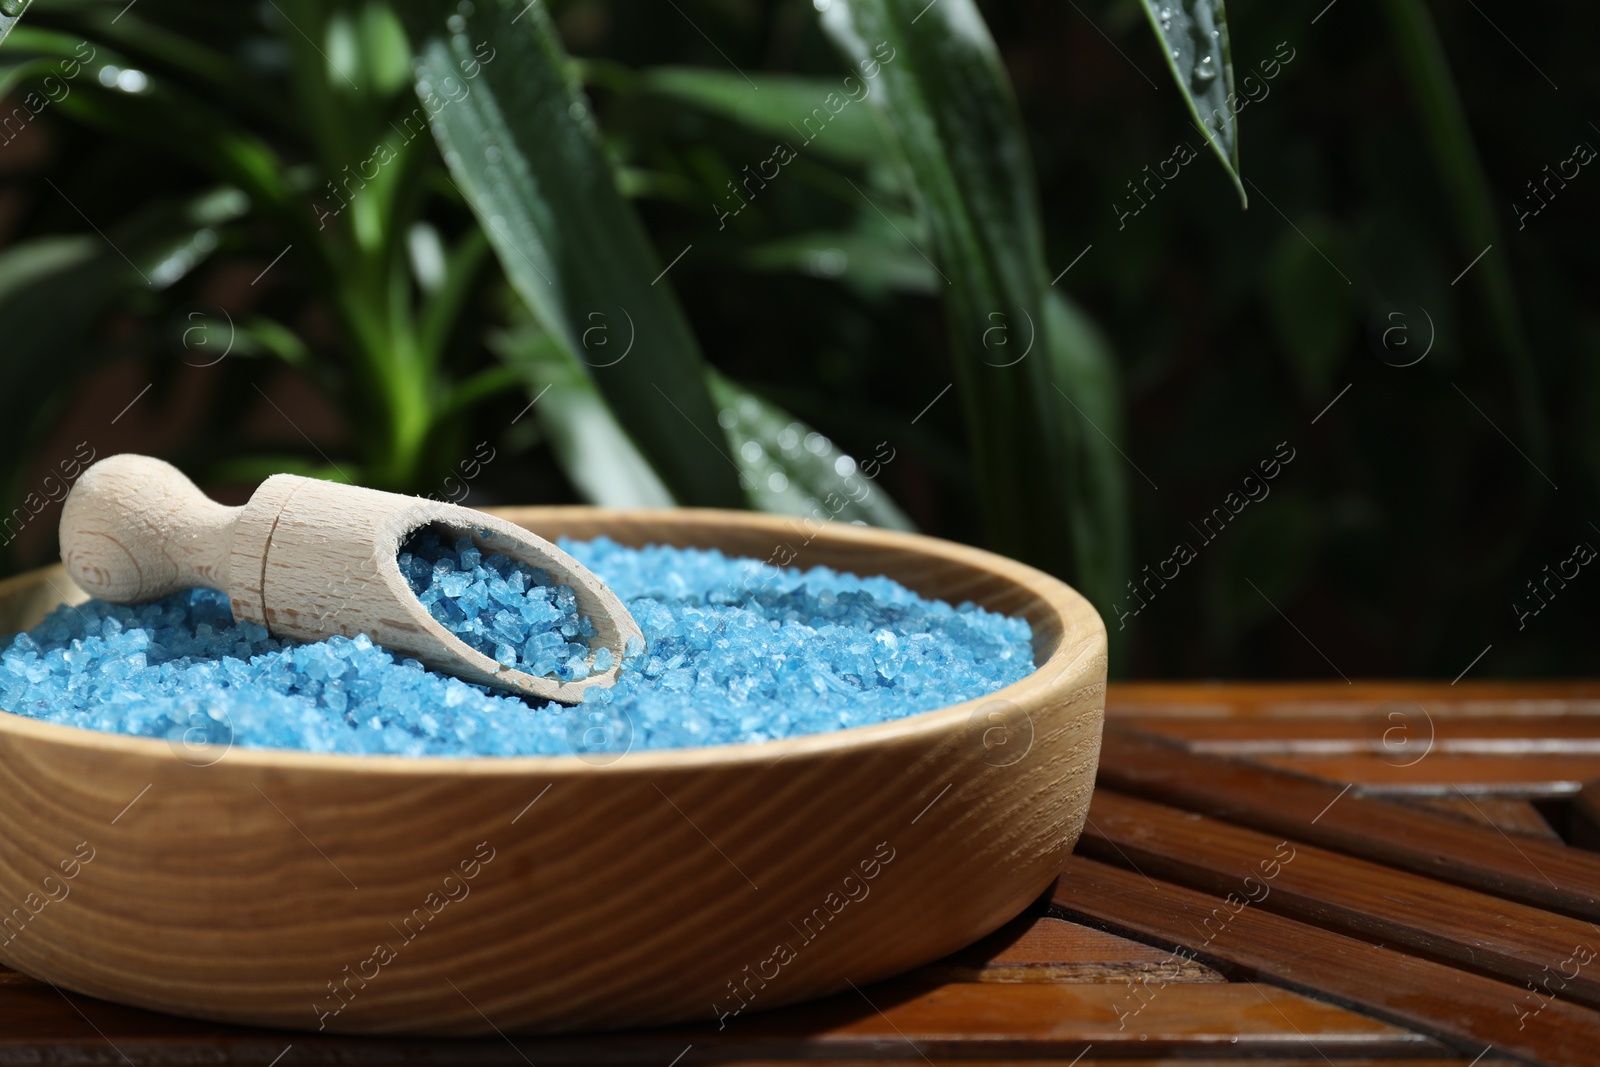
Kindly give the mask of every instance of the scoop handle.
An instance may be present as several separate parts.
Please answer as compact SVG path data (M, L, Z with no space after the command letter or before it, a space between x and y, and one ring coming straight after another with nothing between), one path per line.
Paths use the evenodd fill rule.
M201 586L227 591L229 580L229 558L235 524L242 509L224 506L206 497L179 469L157 458L134 454L118 454L99 461L82 473L64 504L59 530L62 560L72 580L93 597L125 605L158 599L182 589Z

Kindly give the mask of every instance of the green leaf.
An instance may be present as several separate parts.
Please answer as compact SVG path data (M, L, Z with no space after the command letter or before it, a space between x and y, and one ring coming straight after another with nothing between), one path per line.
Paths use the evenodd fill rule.
M61 113L120 137L140 138L200 167L218 180L241 188L263 208L286 211L289 198L282 166L274 149L264 140L205 101L154 75L136 92L104 88L98 83L97 72L106 67L130 68L138 65L104 44L88 45L57 32L20 30L17 44L25 32L28 49L83 63L70 89L54 105ZM87 60L76 48L90 47Z
M1306 401L1326 396L1334 383L1333 376L1352 343L1355 328L1348 285L1329 284L1331 272L1317 249L1337 249L1342 243L1338 231L1319 220L1302 218L1293 229L1282 231L1262 268L1262 286L1277 338Z
M28 7L29 0L0 0L0 43L5 40Z
M1122 583L1131 572L1130 558L1131 538L1127 493L1128 470L1133 464L1123 452L1119 381L1112 349L1092 319L1053 287L1046 297L1046 351L1054 376L1053 391L1060 403L1059 419L1078 429L1082 445L1082 471L1077 479L1079 503L1073 514L1079 585L1092 602L1105 608L1123 594Z
M305 456L290 454L257 454L227 458L210 463L205 468L206 481L215 483L253 486L276 474L287 473L320 480L342 483L362 484L361 468L349 462L341 466L333 466Z
M33 59L0 69L0 99L8 98L23 84L43 79L55 71L55 63L45 59Z
M33 438L62 403L66 391L109 353L107 345L90 343L95 329L112 309L131 296L172 284L217 246L214 227L237 216L241 199L226 189L185 203L158 205L110 229L108 233L45 237L16 244L0 252L0 337L5 338L6 358L0 361L0 455L24 456ZM31 469L24 463L14 463L14 473ZM11 500L16 498L20 487L12 484Z
M74 58L84 59L82 49L98 49L102 43L120 49L127 64L149 75L161 71L180 73L190 80L205 83L214 103L228 103L230 112L246 111L270 128L292 136L300 131L300 117L284 106L282 95L259 66L242 71L239 57L214 48L187 23L180 31L146 21L141 16L150 5L102 5L95 3L81 13L79 25L89 32L86 39L61 34L66 43L64 54L80 49ZM22 27L12 39L12 45L21 44L21 35L34 32L33 27Z
M726 432L732 458L738 465L752 505L759 510L823 520L854 521L896 529L911 530L915 527L875 480L895 457L895 449L886 441L877 446L874 455L861 462L841 451L829 439L766 400L712 371L709 378L712 393L720 407L719 423Z
M291 366L305 370L312 369L314 358L305 342L297 333L280 323L264 317L254 317L237 324L231 332L235 342L229 354L246 357L274 357ZM209 329L210 320L201 320L199 325ZM220 325L216 328L221 332L224 326Z
M1242 183L1236 113L1228 101L1235 98L1234 76L1223 0L1141 0L1175 81L1197 125L1201 128L1237 189L1243 206L1249 201Z
M88 235L46 237L13 245L0 254L0 302L11 302L31 283L81 266L94 258L98 250L95 240Z
M443 277L435 290L427 294L419 319L419 346L436 362L443 351L451 331L459 321L462 309L471 295L488 247L482 231L474 229L464 236L442 261L441 268Z
M230 91L241 91L255 101L262 102L272 98L252 84L256 79L241 75L238 62L227 54L216 50L194 36L146 21L137 7L114 8L97 5L83 12L84 24L92 30L95 38L116 45L130 57L138 57L139 68L144 70L149 59ZM74 38L63 35L69 42L78 43Z
M792 271L821 279L836 280L868 294L877 294L888 291L936 295L944 284L931 264L903 243L892 242L893 233L847 232L815 232L759 245L745 253L743 261L755 270Z
M1092 464L1095 484L1118 485L1124 469L1084 443L1091 429L1063 415L1062 393L1103 413L1117 409L1110 378L1093 382L1081 365L1056 350L1073 339L1049 309L1038 200L1025 136L998 52L972 0L835 0L822 15L824 27L862 74L873 79L872 99L888 118L933 246L913 249L937 264L969 439L993 547L1064 575L1074 575L1087 592L1110 588L1120 576L1107 570L1117 555L1108 547L1125 537L1113 505L1101 506L1085 464Z
M6 358L0 361L0 454L22 458L45 422L42 416L60 410L67 384L80 379L86 368L97 362L96 348L88 343L90 332L116 294L140 282L135 270L94 235L51 236L17 244L0 253L0 336L5 336ZM13 459L4 512L9 517L28 489L18 482L30 465ZM0 543L9 543L14 531L7 529L0 536ZM53 468L57 457L44 457Z
M403 30L391 9L381 3L367 2L358 9L333 9L328 12L324 44L328 84L340 92L372 93L384 98L400 90L409 79L410 50Z
M1476 150L1464 108L1429 10L1418 0L1385 0L1384 9L1401 61L1399 65L1411 86L1426 137L1459 235L1463 260L1483 256L1474 273L1473 283L1485 297L1485 311L1505 358L1516 401L1521 439L1535 463L1543 463L1550 450L1548 426L1541 401L1537 367L1525 334L1506 255L1482 255L1488 246L1502 244L1490 182Z
M41 82L47 76L54 75L58 84L50 95L58 93L63 97L71 93L75 79L82 77L89 81L93 74L86 77L87 62L96 56L96 49L85 41L57 31L28 26L18 28L9 38L9 43L1 54L6 62L0 69L0 98L8 97L24 84ZM9 139L16 134L8 129L4 134Z
M635 90L691 105L724 117L755 132L778 138L800 154L812 153L843 164L867 165L880 159L887 146L887 137L877 113L862 102L870 98L871 82L859 76L837 79L752 74L748 77L737 73L693 67L655 67L640 73L633 83Z
M454 180L477 215L510 281L536 318L571 354L583 354L588 333L601 321L626 355L604 366L594 358L589 374L613 411L679 501L692 504L737 507L743 500L736 472L720 453L716 414L704 382L704 363L665 274L691 249L675 250L667 264L658 259L633 209L619 194L592 115L542 2L482 0L461 32L448 32L439 7L424 0L407 0L401 11L417 53L417 93L433 115L432 126Z
M625 508L670 507L675 499L612 413L583 365L554 337L529 322L518 327L490 335L490 347L528 381L531 412L546 432L558 463L585 500L598 506Z

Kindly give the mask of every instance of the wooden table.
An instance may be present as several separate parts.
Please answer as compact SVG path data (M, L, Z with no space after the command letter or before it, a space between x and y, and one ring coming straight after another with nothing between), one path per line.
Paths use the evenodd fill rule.
M669 1067L708 1062L889 1059L912 1062L943 1060L1292 1065L1405 1063L1411 1065L1600 1064L1600 861L1600 788L1583 784L1600 778L1600 683L1377 685L1125 685L1111 687L1100 780L1084 837L1057 885L1020 918L983 942L903 977L819 1002L713 1024L611 1035L462 1041L338 1038L191 1022L92 1000L0 968L0 1063L467 1064L641 1063Z

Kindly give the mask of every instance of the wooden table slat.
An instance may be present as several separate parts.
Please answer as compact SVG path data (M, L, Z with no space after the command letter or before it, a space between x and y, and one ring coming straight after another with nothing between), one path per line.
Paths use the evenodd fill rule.
M1384 755L1403 763L1405 757L1430 753L1464 755L1513 756L1547 754L1600 756L1600 714L1532 715L1515 716L1455 715L1440 707L1437 717L1427 706L1413 702L1393 702L1363 714L1334 717L1303 718L1283 716L1217 719L1188 716L1134 716L1118 718L1119 725L1181 741L1193 751L1226 756L1301 755Z
M1236 912L1216 896L1155 881L1140 874L1076 856L1069 861L1053 893L1052 902L1070 916L1104 923L1118 930L1172 947L1183 946L1207 962L1332 998L1444 1039L1470 1057L1494 1050L1484 1061L1508 1054L1560 1067L1593 1067L1600 1044L1600 1013L1556 998L1532 1018L1519 1018L1513 1009L1528 996L1522 988L1378 946L1246 905ZM1208 940L1196 937L1196 930L1219 914L1230 916ZM1144 1010L1153 1009L1170 990L1157 989Z
M1527 837L1561 847L1564 842L1535 804L1523 799L1507 797L1472 797L1457 795L1413 798L1409 803L1514 836Z
M1600 851L1600 779L1586 783L1572 799L1567 812L1567 830L1571 845L1579 849L1592 852Z
M1096 793L1078 852L1115 863L1125 863L1143 874L1241 900L1259 896L1258 908L1521 983L1556 980L1561 998L1600 1005L1600 935L1593 924L1299 843L1286 843L1273 836L1102 789ZM1570 966L1575 973L1562 979L1557 972Z
M1600 778L1600 756L1537 754L1522 756L1485 756L1434 754L1413 765L1387 756L1364 755L1306 756L1287 755L1258 757L1255 761L1261 765L1337 783L1354 783L1365 791L1401 795L1449 795L1457 791L1472 795L1493 795L1552 798L1572 796L1588 781Z
M634 1062L666 1065L689 1046L698 1052L694 1060L883 1058L921 1063L926 1058L1058 1057L1069 1061L1092 1046L1096 1057L1212 1053L1240 1056L1402 1057L1445 1054L1434 1041L1410 1030L1284 989L1233 984L1192 983L1168 985L1158 1003L1141 1014L1138 1029L1119 1027L1116 1007L1127 995L1126 984L951 984L929 989L892 981L807 1004L728 1019L724 1029L709 1024L600 1035L520 1037L513 1041L334 1037L265 1031L188 1022L73 995L71 1004L46 985L0 989L0 1064L25 1059L25 1050L48 1049L54 1060L111 1064L125 1055L138 1064L195 1061L265 1063L290 1044L294 1050L277 1067L319 1063L416 1061L493 1064Z
M1221 982L1226 980L1213 969L1192 961L1171 959L1170 955L1149 945L1056 917L1024 915L995 933L956 954L907 974L906 980L952 982L1103 982L1137 980L1149 976L1168 982Z
M1377 710L1404 701L1445 709L1450 716L1545 716L1567 714L1600 714L1600 684L1593 680L1551 681L1463 681L1457 684L1421 681L1388 680L1345 682L1121 682L1107 687L1107 717L1188 715L1216 719L1263 717L1296 718L1332 718L1370 715Z
M1256 829L1358 856L1510 899L1600 921L1600 856L1554 843L1510 838L1500 832L1412 806L1362 795L1344 786L1312 780L1239 761L1190 754L1171 743L1117 729L1108 729L1103 740L1099 780L1105 786Z

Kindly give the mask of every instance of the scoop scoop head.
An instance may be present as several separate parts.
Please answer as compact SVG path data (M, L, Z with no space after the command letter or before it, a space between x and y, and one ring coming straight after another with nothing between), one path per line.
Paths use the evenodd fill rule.
M126 454L105 458L83 473L64 505L60 529L63 562L73 580L91 596L117 603L141 603L198 585L227 592L237 620L256 622L275 636L308 641L363 633L387 649L414 657L435 670L539 699L578 704L587 689L613 685L627 653L644 645L641 630L620 600L596 576L551 542L509 522L461 506L285 474L266 479L243 507L230 508L209 499L174 466L152 457ZM424 527L437 527L449 537L469 537L485 554L497 553L548 572L554 582L572 587L579 610L594 623L594 647L612 650L612 666L573 682L532 675L503 665L462 641L427 612L400 571L397 557L405 540Z

